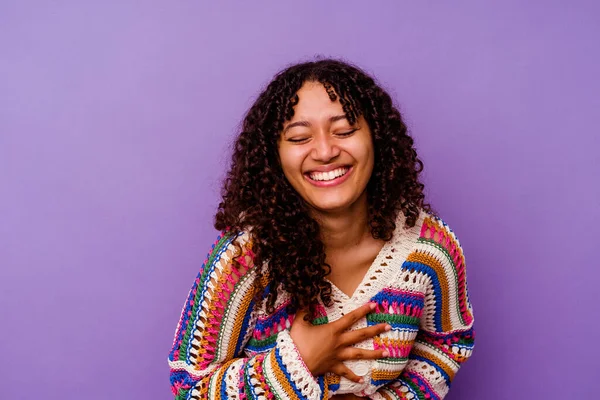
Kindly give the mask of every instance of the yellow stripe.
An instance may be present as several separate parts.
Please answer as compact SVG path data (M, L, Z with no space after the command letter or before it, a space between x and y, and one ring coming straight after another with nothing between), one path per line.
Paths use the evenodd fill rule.
M226 371L229 367L232 364L237 360L229 360L229 361L225 363L216 371L217 373L213 373L211 379L211 380L216 379L217 379L217 393L214 393L215 397L210 397L218 400L221 398L221 386L225 383L224 378L223 380ZM208 399L208 389L206 394ZM209 387L210 389L210 384Z
M441 368L449 377L450 381L454 380L455 371L446 364L443 360L428 352L423 351L415 348L413 354L427 359Z
M391 380L395 379L401 374L402 370L398 371L377 370L373 370L372 375L372 379L375 380Z
M287 379L284 372L282 371L278 362L275 355L275 350L270 352L269 360L271 364L275 377L280 385L282 386L289 397L287 398L296 398L297 396L293 388L290 383Z
M446 270L438 259L426 253L416 251L407 256L407 261L411 262L415 262L430 266L433 269L437 276L437 280L441 288L442 294L442 299L436 299L436 302L441 303L441 314L442 330L445 332L451 331L452 327L450 319L449 302L449 285L448 287L449 278L446 274ZM450 279L454 280L454 276Z
M232 335L229 340L229 346L227 350L227 355L226 359L232 359L235 355L235 349L241 333L242 326L244 321L243 318L237 318L233 327L232 331ZM253 292L250 290L245 293L241 305L240 309L237 311L237 315L242 317L245 316L248 309L254 296Z

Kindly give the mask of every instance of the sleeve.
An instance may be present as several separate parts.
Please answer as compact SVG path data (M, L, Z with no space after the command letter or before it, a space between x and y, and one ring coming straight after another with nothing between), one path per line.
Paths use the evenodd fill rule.
M287 331L280 332L273 350L244 358L244 348L256 323L254 291L256 277L251 246L245 234L237 235L225 234L217 240L202 267L187 297L176 330L172 349L168 358L171 386L175 399L274 399L321 399L323 388L306 367ZM237 255L237 264L233 264L232 259Z
M381 388L371 398L376 399L428 399L435 400L444 398L448 392L452 381L461 365L471 356L474 347L473 310L467 291L465 261L462 249L459 242L451 229L442 220L426 217L423 224L417 250L410 255L408 261L412 261L427 277L427 288L424 307L419 331L409 357L409 361L399 377Z

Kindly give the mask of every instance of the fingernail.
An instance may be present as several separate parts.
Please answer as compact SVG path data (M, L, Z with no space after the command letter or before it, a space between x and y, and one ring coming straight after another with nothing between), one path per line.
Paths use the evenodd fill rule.
M376 305L375 303L370 303L369 305L371 310L375 309Z
M389 356L389 352L387 351L383 351L382 356L383 358L384 356L384 358Z
M360 384L364 383L364 379L362 378L360 378L359 381L359 383L362 383Z
M390 331L392 329L391 325L387 324L389 325L386 325L385 330L386 331Z

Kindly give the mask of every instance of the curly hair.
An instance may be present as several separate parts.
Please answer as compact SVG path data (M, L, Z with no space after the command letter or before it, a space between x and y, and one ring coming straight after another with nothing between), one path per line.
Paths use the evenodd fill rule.
M247 112L233 149L231 166L223 183L222 196L215 219L215 229L235 232L250 231L255 264L266 266L264 270L257 268L260 282L269 282L256 290L267 297L267 308L272 311L279 288L291 294L291 309L308 308L312 315L319 300L330 306L332 289L326 278L331 269L327 264L324 245L320 238L320 225L309 215L308 207L284 176L277 150L284 123L294 116L294 107L299 101L297 93L305 82L319 82L325 87L332 101L339 100L348 121L352 124L362 115L371 129L375 156L374 168L367 186L368 220L372 236L376 239L390 240L396 227L395 222L399 212L404 213L406 227L414 226L421 209L432 212L430 205L424 202L424 185L417 179L424 166L416 153L413 140L410 136L398 110L394 107L391 97L367 74L355 66L338 60L324 59L290 66L277 74Z

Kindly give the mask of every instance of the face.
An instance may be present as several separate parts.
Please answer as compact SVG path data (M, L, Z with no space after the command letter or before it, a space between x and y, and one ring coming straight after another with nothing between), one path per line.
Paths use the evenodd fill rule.
M320 212L342 212L358 206L366 206L366 187L373 170L374 154L371 132L364 118L360 117L355 124L350 124L346 118L339 100L332 103L323 85L317 82L306 82L298 92L299 102L294 108L294 117L285 123L278 145L279 156L283 171L287 179L308 205Z

